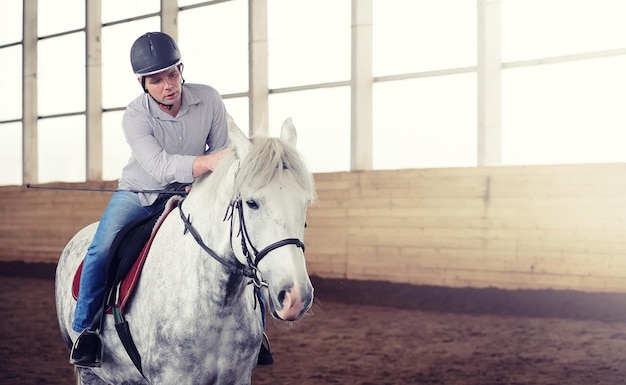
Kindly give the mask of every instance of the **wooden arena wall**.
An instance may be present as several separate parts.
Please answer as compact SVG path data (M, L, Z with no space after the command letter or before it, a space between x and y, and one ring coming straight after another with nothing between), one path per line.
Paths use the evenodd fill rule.
M422 169L315 174L318 200L309 208L305 243L309 273L323 277L457 287L496 287L506 289L567 289L587 291L626 292L626 164L597 164L593 165L575 165ZM0 261L55 262L68 239L84 225L97 220L108 201L111 193L27 189L23 187L2 187L0 197ZM50 184L59 187L100 188L115 189L116 182L78 184Z

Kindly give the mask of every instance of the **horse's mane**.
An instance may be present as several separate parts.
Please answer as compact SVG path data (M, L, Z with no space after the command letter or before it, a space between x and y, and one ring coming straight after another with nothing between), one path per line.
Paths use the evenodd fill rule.
M290 173L293 177L294 182L308 195L308 200L316 199L313 177L302 158L296 149L276 138L264 137L254 137L248 154L240 163L234 182L233 196L237 196L244 189L257 190L276 180L282 180L285 184L287 180L281 177L286 173ZM214 180L223 180L233 162L237 162L238 158L234 151L222 158L220 164L210 177Z

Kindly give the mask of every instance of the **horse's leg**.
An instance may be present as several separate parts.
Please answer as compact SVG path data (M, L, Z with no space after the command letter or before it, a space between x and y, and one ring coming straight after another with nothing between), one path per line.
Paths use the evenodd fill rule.
M91 369L87 368L77 367L77 385L109 385L106 383L102 379L95 375Z

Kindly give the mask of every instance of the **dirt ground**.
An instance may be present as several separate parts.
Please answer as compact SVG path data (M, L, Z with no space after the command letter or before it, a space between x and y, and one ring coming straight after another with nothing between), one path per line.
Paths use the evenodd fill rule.
M268 327L275 364L256 368L253 379L254 385L333 384L351 385L398 384L474 384L478 385L515 384L622 385L626 378L626 295L547 291L505 291L493 289L455 289L392 284L388 283L330 280L313 277L317 300L310 314L295 325L270 321ZM11 265L0 263L0 384L73 384L73 369L67 362L68 352L60 337L56 322L52 274L53 267Z

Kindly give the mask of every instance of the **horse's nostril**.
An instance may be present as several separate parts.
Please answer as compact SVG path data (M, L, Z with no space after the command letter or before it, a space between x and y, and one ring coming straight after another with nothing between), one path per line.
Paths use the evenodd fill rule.
M278 303L282 305L286 295L286 291L282 290L284 291L280 291L278 295Z

